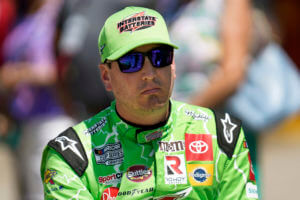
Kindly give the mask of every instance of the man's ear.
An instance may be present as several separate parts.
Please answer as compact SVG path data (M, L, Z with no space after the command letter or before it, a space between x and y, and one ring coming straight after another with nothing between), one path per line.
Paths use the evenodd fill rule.
M173 57L173 61L171 65L171 69L175 80L176 76L176 66L174 58Z
M111 80L110 74L109 70L110 70L107 64L99 64L100 73L101 79L107 91L112 91Z

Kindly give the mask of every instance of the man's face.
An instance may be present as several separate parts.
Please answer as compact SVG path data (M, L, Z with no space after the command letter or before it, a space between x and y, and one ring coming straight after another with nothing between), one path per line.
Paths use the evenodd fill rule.
M105 64L100 64L101 73L101 77L105 85L107 90L113 92L116 100L117 109L129 110L133 112L151 112L162 109L167 107L172 92L175 76L175 69L174 58L173 63L169 66L158 68L153 67L148 57L146 55L143 67L140 71L131 73L124 73L119 70L118 62L111 62L111 69ZM152 49L161 45L150 44L138 47L133 51L142 52L147 52Z

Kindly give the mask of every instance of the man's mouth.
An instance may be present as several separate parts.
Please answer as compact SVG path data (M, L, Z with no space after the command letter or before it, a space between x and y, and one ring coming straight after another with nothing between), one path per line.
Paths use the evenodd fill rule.
M161 88L148 88L150 89L146 89L142 91L142 95L146 95L158 93L160 89Z

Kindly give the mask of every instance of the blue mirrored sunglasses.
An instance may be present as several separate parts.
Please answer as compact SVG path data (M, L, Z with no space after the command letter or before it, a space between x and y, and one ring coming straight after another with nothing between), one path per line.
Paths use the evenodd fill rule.
M140 71L143 67L145 59L145 56L149 56L148 57L153 67L160 68L168 66L172 64L174 52L173 47L165 45L153 49L147 52L130 52L119 58L117 61L119 65L120 71L124 73L131 73Z

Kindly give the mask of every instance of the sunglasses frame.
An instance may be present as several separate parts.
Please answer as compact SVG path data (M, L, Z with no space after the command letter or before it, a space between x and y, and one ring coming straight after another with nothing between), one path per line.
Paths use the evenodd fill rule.
M119 68L122 73L132 73L140 71L143 68L145 60L145 56L147 56L151 63L153 67L158 68L162 68L171 65L173 61L174 53L174 48L168 45L161 45L163 46L156 47L146 52L131 51L119 58L120 59L114 60L118 62ZM124 71L130 69L128 66L123 67L124 65L120 60L125 57L130 55L133 54L142 55L142 63L140 67L134 67L138 70L134 71ZM169 51L171 52L171 62L161 66L158 66L154 63L152 59L153 51L156 51L154 50ZM114 61L110 62L104 62L110 67L111 67L111 63Z

